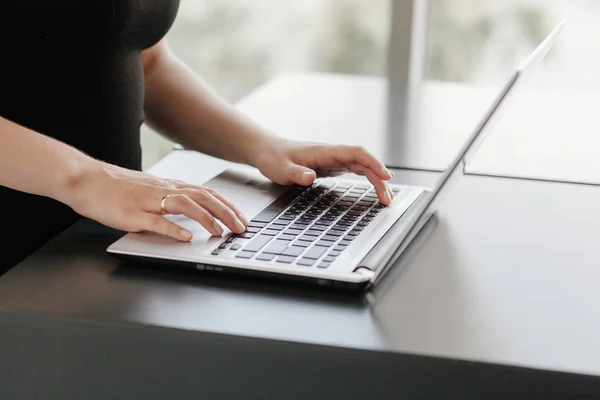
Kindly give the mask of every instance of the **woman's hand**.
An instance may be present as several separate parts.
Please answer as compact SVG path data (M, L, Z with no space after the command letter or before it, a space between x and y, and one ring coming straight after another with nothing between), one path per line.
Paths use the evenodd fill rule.
M382 163L362 147L358 146L331 145L293 141L281 138L268 137L264 142L258 142L252 149L249 159L254 166L260 170L263 175L281 185L298 184L304 186L310 185L319 176L325 176L338 175L347 171L366 176L373 185L382 204L389 205L393 198L393 193L386 182L394 176Z
M245 231L248 221L233 205L212 189L188 184L178 181L161 179L146 173L129 170L112 165L96 162L89 170L73 183L70 192L73 194L63 201L80 214L113 228L130 232L150 231L169 236L182 241L189 241L192 237L191 233L163 217L161 202L168 195L164 203L167 214L184 215L198 222L212 235L219 236L223 234L223 228L217 223L218 219L233 232L240 233Z

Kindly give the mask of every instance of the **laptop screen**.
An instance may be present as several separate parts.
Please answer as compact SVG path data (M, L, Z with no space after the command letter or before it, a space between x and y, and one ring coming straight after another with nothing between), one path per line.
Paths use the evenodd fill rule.
M533 72L556 42L558 35L562 30L566 22L563 20L515 71L498 95L475 129L450 165L441 175L433 189L425 194L426 198L414 205L415 209L411 212L408 232L395 253L391 258L392 261L399 255L419 231L436 209L439 202L447 192L456 182L458 178L464 174L467 162L491 131L491 127L499 118L509 103L509 99L513 96L523 79ZM374 280L380 279L390 266L379 270Z

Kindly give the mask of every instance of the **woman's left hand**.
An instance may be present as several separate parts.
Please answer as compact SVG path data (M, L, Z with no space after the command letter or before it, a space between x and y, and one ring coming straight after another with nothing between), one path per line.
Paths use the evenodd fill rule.
M284 185L297 184L304 186L312 184L317 177L337 175L347 172L351 172L365 176L373 185L382 204L389 205L393 198L393 194L387 182L394 175L381 162L361 146L332 145L294 141L281 138L275 138L271 137L253 148L253 156L249 157L252 165L259 169L262 174L276 183Z

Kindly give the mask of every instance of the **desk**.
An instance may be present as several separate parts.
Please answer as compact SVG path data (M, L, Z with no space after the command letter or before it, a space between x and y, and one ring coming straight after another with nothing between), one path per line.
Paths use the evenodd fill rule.
M517 398L521 396L600 396L600 322L598 315L600 271L596 229L600 224L600 187L471 176L463 179L439 209L436 226L398 264L383 288L369 296L349 297L256 281L141 271L111 257L103 251L120 234L87 221L81 221L0 279L0 391L2 400L26 398L63 399L138 398L150 399L271 398L301 399L310 398L376 399L421 398ZM174 151L155 167L154 174L198 182L227 164L193 152ZM431 185L436 174L413 171L397 171L397 182Z

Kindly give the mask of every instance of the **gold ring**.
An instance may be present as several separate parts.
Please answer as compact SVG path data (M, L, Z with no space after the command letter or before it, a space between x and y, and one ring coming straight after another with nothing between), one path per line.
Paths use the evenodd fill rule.
M161 213L164 215L164 214L168 214L168 212L166 208L166 201L170 195L168 194L161 199L160 206Z

